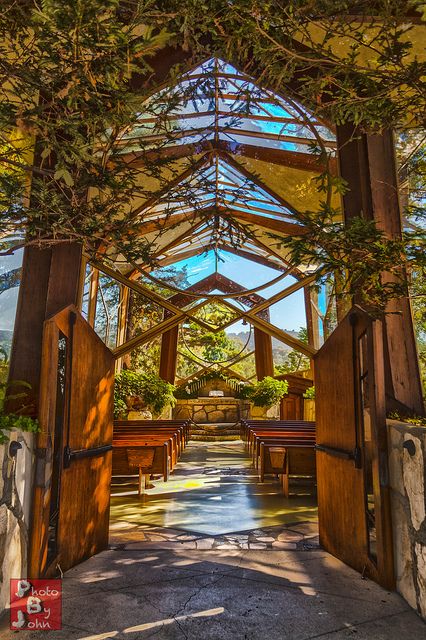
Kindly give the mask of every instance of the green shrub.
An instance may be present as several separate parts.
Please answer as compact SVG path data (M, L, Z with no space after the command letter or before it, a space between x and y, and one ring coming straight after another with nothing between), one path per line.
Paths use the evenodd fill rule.
M114 397L114 417L118 418L124 415L128 411L127 398L130 396L140 397L145 406L149 408L155 415L159 415L167 405L174 406L176 401L173 394L175 386L165 381L155 374L144 374L129 370L124 370L115 376Z
M277 380L269 376L251 386L247 393L249 399L253 402L254 406L263 407L271 407L282 399L288 392L288 381Z
M2 362L0 386L0 445L8 442L10 438L10 431L16 429L20 431L38 433L40 430L39 422L28 415L22 415L15 413L4 413L4 405L7 400L16 400L20 399L23 403L28 396L28 391L31 387L30 383L23 381L16 381L6 382L7 372L7 359L3 349L1 350L3 358ZM14 395L8 394L8 389L13 387L15 391ZM23 404L23 410L31 409Z
M315 386L310 386L303 395L304 398L314 400L315 398Z

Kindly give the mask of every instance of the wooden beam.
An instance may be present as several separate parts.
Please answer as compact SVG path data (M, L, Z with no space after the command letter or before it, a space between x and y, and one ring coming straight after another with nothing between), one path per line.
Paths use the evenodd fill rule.
M255 362L257 379L262 381L265 377L269 376L273 377L274 373L274 366L272 346L272 336L255 326L254 331L255 355Z
M278 271L285 271L288 269L283 265L277 264L271 260L267 258L250 252L244 249L230 246L222 244L218 244L218 248L222 250L230 253L244 258Z
M264 332L309 357L311 357L316 353L316 349L313 348L294 337L267 321L257 316L255 310L252 310L241 314L241 318L244 319L254 326L264 331ZM222 300L223 304L238 313L239 309L226 300Z
M337 134L339 145L339 158L341 175L348 182L349 190L343 198L346 223L354 216L362 216L375 222L388 238L401 238L401 219L394 145L392 131L386 130L380 134L364 134L351 125L344 125L337 128ZM387 411L395 410L424 415L424 408L416 342L410 302L407 294L406 298L391 301L384 319L385 363ZM385 282L393 280L389 273L382 276ZM401 277L406 280L406 274L402 272Z
M324 165L319 158L314 154L277 149L224 140L202 140L191 144L175 145L163 148L159 151L153 150L141 152L131 152L120 156L133 167L143 166L158 159L176 159L199 155L205 151L209 152L222 150L239 157L245 157L276 165L299 169L306 171L319 173L324 171ZM337 161L335 157L329 159L331 173L336 174L337 170Z
M294 224L289 222L279 220L275 218L269 218L265 216L262 216L247 212L234 210L231 208L228 210L223 210L223 214L229 212L230 215L240 220L243 220L256 227L262 227L268 230L292 236L304 235L306 233L306 229L301 225ZM222 210L219 206L218 212L222 215Z
M130 290L128 287L121 285L120 288L120 299L119 304L118 317L117 336L116 345L119 345L125 342L126 338L130 297ZM123 364L123 360L121 358L116 361L116 372L118 373L121 369Z
M25 248L24 253L21 283L19 290L15 326L10 361L9 382L20 380L28 382L31 386L27 397L8 401L7 410L12 412L18 410L22 404L29 405L28 413L37 416L38 410L41 359L44 321L71 303L77 306L80 287L80 274L82 262L82 247L77 243L72 242L57 244L45 249L32 246ZM12 388L11 395L15 392ZM18 392L23 391L19 387Z
M87 320L89 322L90 326L94 327L96 315L97 299L99 284L99 270L93 267L90 278L89 293Z
M159 374L162 379L174 385L175 381L177 364L177 353L179 333L179 326L174 326L173 328L163 333L161 341L160 361L159 370Z

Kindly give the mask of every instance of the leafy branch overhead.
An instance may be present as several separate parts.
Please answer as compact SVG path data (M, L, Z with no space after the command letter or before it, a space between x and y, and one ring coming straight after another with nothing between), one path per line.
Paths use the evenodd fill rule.
M423 269L424 224L408 229L404 242L388 239L360 213L344 228L338 223L342 213L332 206L332 193L341 194L347 187L331 168L331 157L306 118L305 108L315 114L319 129L323 123L354 123L362 130L377 131L387 127L407 129L424 125L426 64L418 54L424 5L417 1L293 0L265 2L254 0L165 0L125 3L118 0L83 0L66 4L60 0L4 0L0 32L0 221L3 237L3 252L11 252L17 244L81 241L90 257L101 252L107 261L155 265L159 252L156 243L141 233L140 203L163 198L170 183L179 184L179 168L172 151L185 140L185 132L174 117L182 95L168 88L178 86L182 72L211 56L220 56L254 79L257 85L288 96L314 134L311 150L325 170L315 180L321 203L316 210L299 212L299 222L305 225L306 234L279 240L290 249L292 263L322 265L326 273L339 273L345 293L362 295L366 306L381 311L390 297L406 295L403 272L417 273ZM240 247L253 237L253 231L231 215L219 231ZM180 187L180 202L196 215L202 215L190 179ZM195 144L185 158L188 176L197 168L199 148ZM184 86L185 101L198 105L190 83ZM247 94L234 115L243 118L251 99ZM194 91L207 93L208 81L201 78ZM422 198L415 203L416 215L421 217ZM201 142L211 143L211 131L206 132ZM244 187L240 186L238 197L243 198Z

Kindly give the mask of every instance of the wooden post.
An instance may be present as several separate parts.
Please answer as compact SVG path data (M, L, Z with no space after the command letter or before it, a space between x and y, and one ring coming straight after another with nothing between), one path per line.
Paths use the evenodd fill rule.
M319 319L318 313L317 311L318 295L316 291L307 286L304 289L305 310L307 323L308 345L318 350L320 346ZM316 306L311 303L314 301Z
M80 276L82 261L82 246L76 243L60 243L49 248L43 249L31 246L25 249L24 254L22 276L19 292L16 318L10 362L9 381L23 380L31 384L31 390L25 400L25 404L32 403L31 413L37 416L43 329L44 321L69 304L79 306ZM9 403L8 410L13 410L17 408L16 404Z
M127 325L128 314L129 304L129 299L130 289L121 284L120 291L120 299L118 315L118 320L117 335L116 346L118 346L126 341ZM119 358L116 362L116 371L117 373L121 371L123 364L123 358Z
M89 294L87 320L92 327L94 327L96 315L97 297L99 285L99 270L93 267L92 266L91 278L90 276Z
M257 379L261 380L267 376L274 376L274 367L272 345L272 337L263 331L255 327L254 330L255 356L255 362Z
M345 220L361 215L376 222L377 226L390 238L401 238L401 217L394 145L392 132L387 130L380 134L363 134L352 125L337 126L340 171L341 175L348 183L349 190L343 198ZM397 410L424 415L424 410L420 374L410 301L408 297L390 302L384 322L384 351L386 379L386 411Z
M160 377L170 383L174 384L176 375L177 363L177 354L179 330L179 326L177 326L163 333L161 341L161 349L159 373Z

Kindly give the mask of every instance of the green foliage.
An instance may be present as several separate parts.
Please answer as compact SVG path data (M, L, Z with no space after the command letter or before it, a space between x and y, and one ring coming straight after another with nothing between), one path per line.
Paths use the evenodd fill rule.
M387 416L388 418L417 426L426 427L426 417L422 417L414 415L403 415L396 411L394 411Z
M289 248L292 264L321 265L322 269L318 273L317 284L325 284L331 272L342 274L341 289L337 295L341 297L355 296L358 303L374 316L381 315L387 308L390 300L407 295L407 285L404 271L411 257L408 253L409 249L403 239L397 238L390 239L377 225L375 221L356 216L350 219L345 226L335 222L337 212L324 205L320 213L299 213L295 215L306 226L306 232L303 236L282 238L281 244Z
M0 444L4 444L9 441L10 431L14 429L25 432L37 433L41 430L38 421L30 417L30 416L14 414L0 414Z
M8 368L7 364L7 354L1 348L0 366L0 444L5 444L9 439L11 430L15 429L20 431L36 433L40 431L40 427L38 421L27 415L15 413L5 413L4 409L6 401L17 400L24 400L28 396L27 391L32 387L26 381L12 381L8 383L6 380ZM13 394L7 393L10 388L15 389ZM22 412L30 408L23 405Z
M249 399L253 402L254 406L263 407L270 407L279 402L288 392L288 382L286 381L277 380L269 376L268 376L253 385L247 392Z
M175 406L175 398L173 394L175 386L163 380L155 374L149 374L139 373L129 370L124 370L115 376L114 397L114 413L115 417L120 417L127 411L128 407L127 401L129 397L136 397L140 398L142 404L150 409L155 415L159 415L167 405Z
M310 362L309 358L300 352L295 350L291 350L286 355L283 362L275 366L276 373L279 374L292 373L297 371L309 369L310 367ZM298 334L298 339L307 344L308 340L307 329L304 327L300 327Z
M20 233L25 225L27 242L47 243L66 240L82 241L88 254L94 254L101 243L118 245L130 259L150 255L150 246L135 232L130 243L127 234L140 220L132 220L129 205L143 170L138 171L122 160L119 153L110 161L115 151L126 151L126 143L122 135L126 128L136 123L150 89L146 86L137 94L129 85L132 74L137 73L148 80L151 70L147 61L171 38L165 30L149 28L145 2L135 2L131 10L124 10L118 0L83 0L66 4L59 0L19 2L4 0L0 29L0 72L4 81L0 90L0 128L3 133L0 148L0 220L3 232ZM24 205L24 197L31 177L31 200ZM155 168L148 168L147 173L155 175ZM146 109L155 111L156 105L150 104ZM141 139L141 154L147 148Z
M315 400L315 386L310 386L303 395L304 398L306 399Z
M188 381L185 383L177 387L174 394L177 399L193 399L198 397L199 390L206 385L209 380L222 380L232 389L236 392L236 397L241 397L242 390L245 386L245 383L238 379L227 376L218 369L214 369L214 370Z
M173 393L175 388L172 384L163 380L158 376L154 374L145 374L144 378L143 399L147 406L153 411L154 415L160 415L162 411L168 405L175 406L175 398Z

